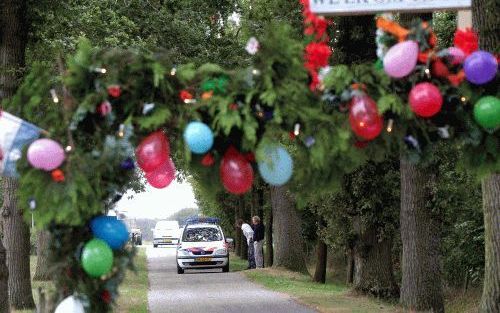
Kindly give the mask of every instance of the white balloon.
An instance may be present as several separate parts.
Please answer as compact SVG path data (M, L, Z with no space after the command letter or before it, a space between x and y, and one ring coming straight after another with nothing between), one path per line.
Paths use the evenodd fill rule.
M69 296L60 303L57 307L55 311L55 313L85 313L84 307L81 301L75 297L73 296Z

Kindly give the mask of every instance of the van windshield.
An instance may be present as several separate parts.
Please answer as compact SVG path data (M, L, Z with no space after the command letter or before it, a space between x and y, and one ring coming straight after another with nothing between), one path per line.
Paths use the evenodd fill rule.
M193 228L187 229L184 233L182 241L185 242L203 242L222 241L222 235L219 229L211 227L201 227L199 228Z

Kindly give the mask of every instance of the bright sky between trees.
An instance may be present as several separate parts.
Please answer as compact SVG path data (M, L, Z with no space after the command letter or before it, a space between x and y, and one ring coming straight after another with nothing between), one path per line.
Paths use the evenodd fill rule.
M193 208L198 207L194 195L192 187L186 179L181 184L175 179L168 188L160 189L156 189L146 184L145 192L139 193L132 191L128 191L116 205L117 210L126 214L130 218L153 218L164 219L185 208ZM129 199L132 195L133 197Z

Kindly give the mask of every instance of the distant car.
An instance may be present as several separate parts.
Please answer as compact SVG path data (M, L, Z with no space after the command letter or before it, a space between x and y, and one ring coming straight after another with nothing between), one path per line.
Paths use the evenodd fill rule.
M228 243L233 241L229 238L226 239L220 226L216 224L203 222L186 224L176 252L177 274L183 274L186 269L203 269L222 268L222 272L229 272L229 260Z
M160 245L174 245L178 244L179 240L180 232L179 223L176 221L158 221L153 231L153 243L154 249Z
M130 232L130 239L133 245L142 245L142 233L140 229L138 228L132 228Z

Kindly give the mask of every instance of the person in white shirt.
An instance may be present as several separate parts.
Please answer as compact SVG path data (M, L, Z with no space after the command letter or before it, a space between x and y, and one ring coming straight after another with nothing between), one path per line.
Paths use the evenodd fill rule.
M242 229L243 234L246 238L248 247L248 269L255 269L256 267L254 252L254 248L253 239L254 232L252 228L249 224L244 222L242 219L238 219L237 224L238 227Z

